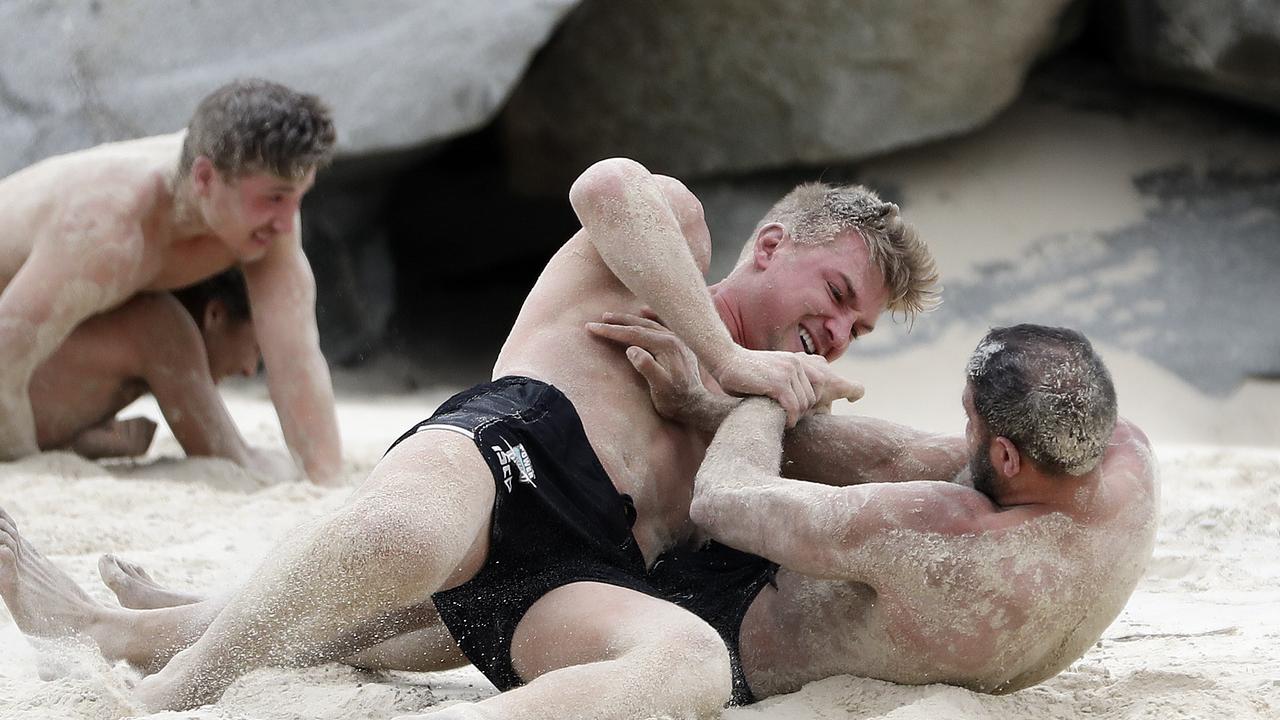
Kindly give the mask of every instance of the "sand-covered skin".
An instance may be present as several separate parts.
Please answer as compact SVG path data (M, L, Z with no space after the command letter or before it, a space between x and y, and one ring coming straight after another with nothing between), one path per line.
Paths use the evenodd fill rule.
M1065 672L1040 685L1000 698L944 686L907 687L843 676L813 683L798 692L723 713L728 718L931 720L937 718L1280 718L1280 477L1280 382L1251 379L1224 397L1209 395L1139 350L1160 333L1200 336L1205 324L1181 323L1186 305L1125 295L1161 276L1160 248L1143 247L1100 269L1097 278L1052 277L1060 264L1103 255L1100 236L1142 220L1152 200L1136 190L1135 176L1184 162L1198 174L1220 163L1263 174L1274 167L1276 140L1162 117L1155 123L1117 111L1054 108L1024 100L987 129L968 138L890 156L865 167L864 180L902 189L904 216L918 226L935 251L945 284L971 293L918 320L913 342L903 342L904 327L886 321L837 363L841 375L866 384L867 396L854 407L836 406L938 432L959 432L965 423L961 402L965 362L989 324L1052 319L1083 325L1115 311L1134 317L1109 343L1087 328L1114 377L1122 415L1144 429L1155 445L1162 478L1160 526L1152 563L1124 611L1099 642ZM223 461L179 460L180 450L163 428L145 464L107 469L63 453L0 465L0 504L13 514L26 536L102 602L115 602L96 576L98 554L111 552L146 567L158 581L185 591L234 586L284 532L342 503L349 491L302 484L274 485ZM313 669L262 669L237 681L218 704L191 712L143 717L333 719L388 718L448 700L485 697L494 690L473 668L437 674L371 674L332 664ZM23 639L6 612L0 609L0 719L113 718L131 714L127 690L137 673L105 665L94 651L65 643L38 651ZM338 414L350 483L364 476L391 442L458 387L396 397L377 395L372 385L338 393ZM250 383L229 390L230 410L250 443L283 451L284 441L263 385ZM973 290L997 262L1009 261L1008 275L1056 281L1002 294L990 304ZM1275 307L1248 307L1237 336L1275 337ZM1259 207L1261 219L1275 218L1275 208ZM736 237L728 254L735 256L744 237ZM141 409L158 420L153 403Z
M987 696L945 686L903 687L866 679L835 677L751 707L728 710L725 718L941 718L1193 717L1272 718L1280 709L1280 563L1275 552L1280 530L1280 449L1201 448L1156 441L1163 483L1161 522L1153 562L1130 603L1099 644L1065 672L1042 685L1004 697ZM65 454L49 454L0 467L0 497L27 536L101 602L115 602L96 576L98 554L109 551L144 565L160 582L185 590L221 589L236 583L282 534L306 519L339 505L349 491L302 484L266 485L225 461L154 459L143 465L106 468ZM477 699L494 691L473 668L437 674L368 673L332 664L313 669L261 669L236 682L219 703L183 715L196 718L314 718L340 720L389 717L453 699ZM128 688L138 675L126 666L108 667L93 650L69 643L29 645L4 612L0 622L0 717L22 720L41 718L105 719L132 715ZM354 482L383 452L381 437L392 438L444 398L443 391L402 398L342 398L338 409L347 444L355 452L348 465ZM234 390L231 411L253 437L282 448L270 403L259 388ZM157 441L159 454L176 455L170 436ZM55 679L40 680L41 668Z

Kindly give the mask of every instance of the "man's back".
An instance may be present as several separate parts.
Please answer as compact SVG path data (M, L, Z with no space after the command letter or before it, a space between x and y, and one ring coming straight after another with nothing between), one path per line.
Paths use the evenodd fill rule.
M156 201L155 189L176 162L182 135L178 134L109 144L49 158L0 180L0 216L6 219L0 227L0 283L8 283L38 242L46 241L75 242L74 222L109 222L131 217L141 226L143 213ZM85 213L102 214L97 218L87 217Z
M77 231L78 226L115 225L119 235L137 234L140 240L134 257L115 258L122 276L130 276L134 281L121 291L171 289L188 285L232 265L235 259L215 238L172 248L169 223L173 200L170 179L182 148L184 132L107 144L50 158L0 180L0 216L6 219L0 227L0 288L7 284L40 242L75 244L79 238L97 238L97 234ZM95 240L74 251L90 255L103 249Z
M778 574L778 590L762 592L742 623L743 660L753 688L763 694L791 691L810 680L844 673L909 684L943 682L988 692L1012 691L1040 682L1078 658L1116 617L1141 576L1154 543L1158 496L1153 459L1145 436L1122 421L1117 428L1096 485L1077 491L1074 504L1064 512L1016 507L1000 509L1001 523L988 532L955 534L904 527L878 535L858 551L881 559L874 583L821 579L782 569ZM973 491L949 484L919 483L922 492L954 493L959 504Z

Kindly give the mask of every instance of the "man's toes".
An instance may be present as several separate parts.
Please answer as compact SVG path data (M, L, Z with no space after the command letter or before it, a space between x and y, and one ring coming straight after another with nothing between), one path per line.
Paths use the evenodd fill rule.
M153 580L149 574L142 566L122 558L115 558L117 564L123 573L132 579L145 582L149 584L155 584Z
M109 587L113 587L115 582L119 580L120 571L117 559L114 555L108 554L104 554L99 558L97 566L99 574L104 583Z

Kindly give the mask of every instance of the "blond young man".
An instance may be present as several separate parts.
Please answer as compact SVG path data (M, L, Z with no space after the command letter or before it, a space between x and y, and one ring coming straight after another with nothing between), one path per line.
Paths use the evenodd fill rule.
M223 86L202 101L185 132L105 145L50 158L0 180L0 452L0 459L14 459L39 450L29 388L33 373L86 318L116 308L138 294L184 287L238 264L243 267L272 398L278 410L287 443L312 481L327 483L339 479L341 453L328 370L319 348L314 313L315 283L300 244L299 203L333 148L334 130L327 111L317 99L265 81L242 81Z
M97 605L24 540L9 517L0 518L0 593L22 630L35 636L87 632L106 654L154 672L137 686L138 700L149 709L188 707L215 700L236 677L262 664L340 659L369 668L435 669L472 661L504 692L473 706L449 706L439 717L645 717L712 713L730 698L729 654L713 627L661 597L645 576L649 563L688 536L692 481L709 439L704 433L660 418L622 350L583 329L606 312L633 313L649 307L686 341L723 391L778 398L793 418L815 403L860 396L860 388L831 374L824 361L842 355L856 332L870 332L887 306L909 312L928 302L936 275L927 249L890 206L863 188L825 188L797 215L774 213L755 231L752 257L724 282L708 289L702 279L711 245L699 203L681 184L621 158L593 165L574 185L569 196L583 226L550 261L528 298L496 363L494 381L460 393L396 442L343 510L295 533L230 597L153 610L121 610ZM835 214L840 220L818 236L797 235L788 221Z

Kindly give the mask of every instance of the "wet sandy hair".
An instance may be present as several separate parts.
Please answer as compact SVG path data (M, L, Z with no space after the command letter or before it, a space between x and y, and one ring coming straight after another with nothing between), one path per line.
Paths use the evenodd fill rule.
M971 356L966 370L974 407L990 436L1004 436L1048 474L1077 476L1094 470L1102 458L1114 430L1117 415L1115 390L1109 372L1087 338L1072 329L1026 324L990 330Z
M186 177L198 156L208 157L220 173L232 180L254 172L266 171L289 180L299 180L313 168L323 166L331 159L336 134L329 110L316 95L299 93L281 84L259 79L236 80L219 88L202 100L189 123L179 166L179 177Z
M198 327L203 327L205 308L211 300L218 300L223 303L230 321L238 324L251 320L251 309L245 280L242 271L237 266L192 285L172 292L194 319Z
M939 305L938 274L933 256L913 226L903 220L896 204L884 201L873 191L862 185L832 185L820 182L799 185L775 204L756 227L752 239L769 223L778 223L785 227L797 245L819 245L831 242L840 234L849 230L855 230L867 243L870 259L881 271L889 294L888 309L894 313L902 312L908 320ZM740 263L748 261L753 250L753 242L749 242L740 259Z

